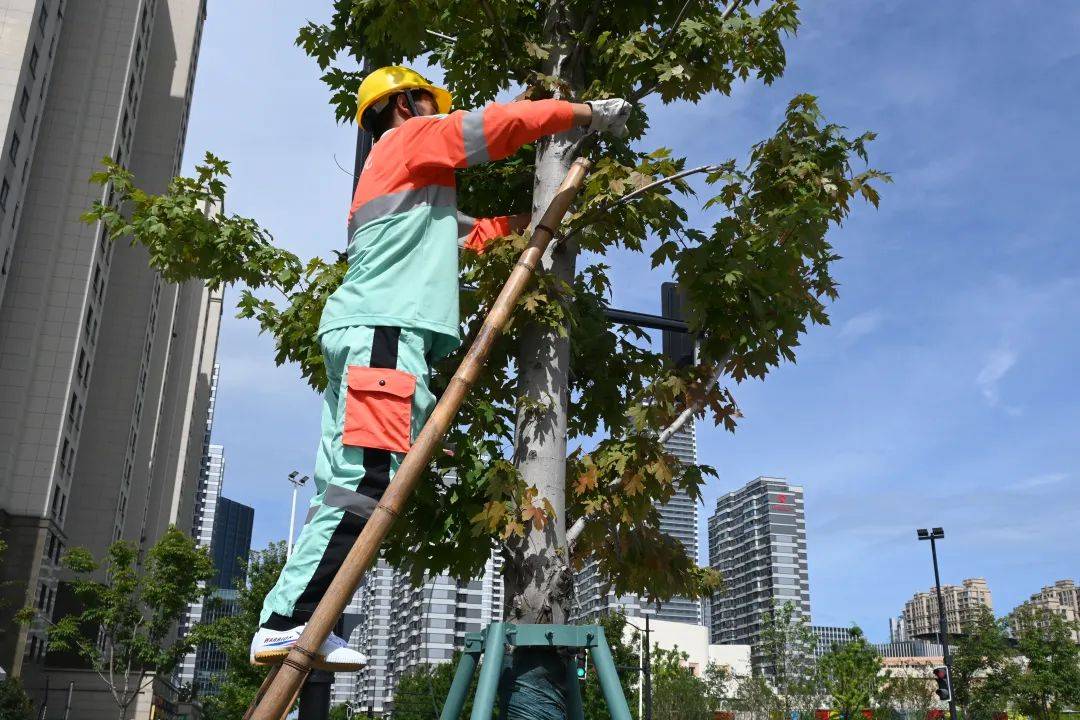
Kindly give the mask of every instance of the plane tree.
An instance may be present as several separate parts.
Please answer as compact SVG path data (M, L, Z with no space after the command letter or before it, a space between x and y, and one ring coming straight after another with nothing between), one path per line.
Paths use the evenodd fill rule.
M711 593L720 580L659 530L657 506L681 491L698 500L711 468L681 464L663 447L661 431L681 416L706 417L732 431L740 414L731 389L716 380L761 378L782 362L790 362L809 325L828 323L828 304L838 296L832 267L839 258L828 238L859 198L878 204L877 184L889 178L866 164L872 133L853 134L825 118L814 95L798 94L789 101L780 124L743 154L725 158L723 137L717 133L704 157L684 158L650 141L650 113L663 104L702 114L743 82L773 83L788 63L784 43L800 26L795 0L729 0L727 4L681 0L561 0L414 0L406 5L366 0L334 0L328 21L301 27L296 41L318 65L337 119L351 123L363 58L373 66L420 61L441 67L458 108L478 108L502 95L580 100L620 96L637 102L626 139L590 136L577 129L539 142L504 161L459 172L459 205L469 215L529 211L538 219L575 157L588 156L594 164L583 191L478 382L447 439L455 452L440 456L384 547L388 559L420 576L438 572L474 577L495 547L504 557L507 621L565 623L573 603L573 569L584 558L596 558L602 576L618 590L662 599ZM104 222L113 238L130 237L149 248L150 263L172 282L193 279L243 286L239 311L275 338L277 362L293 362L315 390L326 382L315 332L323 304L345 273L337 237L326 239L326 256L305 259L281 249L257 220L208 208L223 208L229 163L208 153L193 176L176 178L163 194L145 194L129 171L109 160L96 180L109 186L108 202L96 203L86 220ZM613 277L604 257L616 253L636 254L678 280L698 349L695 363L679 368L656 352L645 333L605 318ZM462 281L476 289L461 298L465 337L477 328L526 240L514 235L478 257L463 258ZM546 701L521 710L513 679L508 680L508 717L556 717L563 693L557 683L545 690ZM448 379L460 353L436 369L436 382ZM692 223L690 209L708 210L715 221Z

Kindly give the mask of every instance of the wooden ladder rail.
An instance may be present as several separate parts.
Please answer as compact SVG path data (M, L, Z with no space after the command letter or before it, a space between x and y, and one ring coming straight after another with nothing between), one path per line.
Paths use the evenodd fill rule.
M588 159L575 160L532 234L530 242L519 258L472 344L425 425L403 460L388 488L343 562L296 644L282 662L271 670L244 716L244 720L284 720L311 668L314 652L326 639L354 594L364 574L375 561L380 546L410 496L483 366L496 339L506 325L516 304L550 243L554 229L558 227L582 185L590 166Z

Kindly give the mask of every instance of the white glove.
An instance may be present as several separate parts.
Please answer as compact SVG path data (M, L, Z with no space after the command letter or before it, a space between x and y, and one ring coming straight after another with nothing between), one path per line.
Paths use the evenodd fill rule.
M588 131L606 132L616 137L623 137L627 134L626 123L631 112L632 106L628 101L618 98L595 100L587 101L592 110L592 118L588 127Z

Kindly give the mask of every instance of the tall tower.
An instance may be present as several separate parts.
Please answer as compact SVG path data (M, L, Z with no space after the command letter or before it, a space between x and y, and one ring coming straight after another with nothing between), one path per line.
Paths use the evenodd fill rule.
M726 586L724 592L713 596L711 604L711 639L716 644L748 644L752 646L755 663L761 666L759 643L765 615L777 606L792 602L797 614L810 621L810 605L803 498L803 489L779 478L759 477L740 489L718 498L715 514L709 520L709 565L723 574Z
M215 408L220 370L220 366L215 364L211 379L210 396L203 439L203 453L196 495L191 534L200 548L211 549L217 506L223 489L225 460L223 446L211 444ZM203 598L190 604L186 615L180 623L179 633L183 635L202 620L204 607ZM196 653L191 651L182 661L178 672L181 685L193 684L194 680Z
M146 252L122 240L111 244L100 226L83 224L79 216L110 191L87 182L106 154L130 168L147 191L161 192L180 167L205 8L203 0L0 0L0 137L4 141L0 196L0 530L9 546L0 572L6 602L0 621L0 665L15 675L42 669L45 651L43 621L24 628L11 622L11 613L32 601L46 618L67 601L58 585L57 561L64 547L85 546L99 556L112 541L125 538L146 548L172 523L187 529L191 524L222 300L200 283L168 284L148 268Z
M215 515L211 548L216 574L212 582L215 589L213 595L214 601L208 609L202 611L201 618L205 623L236 614L239 610L237 603L238 592L235 586L246 578L246 563L249 558L254 514L254 508L220 496ZM226 669L227 659L225 653L212 644L203 644L196 648L193 670L192 684L197 697L204 697L215 692L216 678Z

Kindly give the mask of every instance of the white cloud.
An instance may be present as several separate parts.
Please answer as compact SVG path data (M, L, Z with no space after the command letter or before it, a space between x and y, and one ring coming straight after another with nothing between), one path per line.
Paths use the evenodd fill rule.
M976 377L976 382L984 398L992 405L996 405L999 400L999 390L998 386L1000 381L1016 363L1018 356L1014 350L1006 348L999 348L991 353Z
M874 310L860 313L846 320L841 326L839 332L840 339L848 342L852 342L875 331L881 326L883 318L882 314L878 311Z
M1013 489L1033 489L1059 483L1070 477L1068 473L1060 472L1050 472L1028 477L1020 481L1013 485Z

